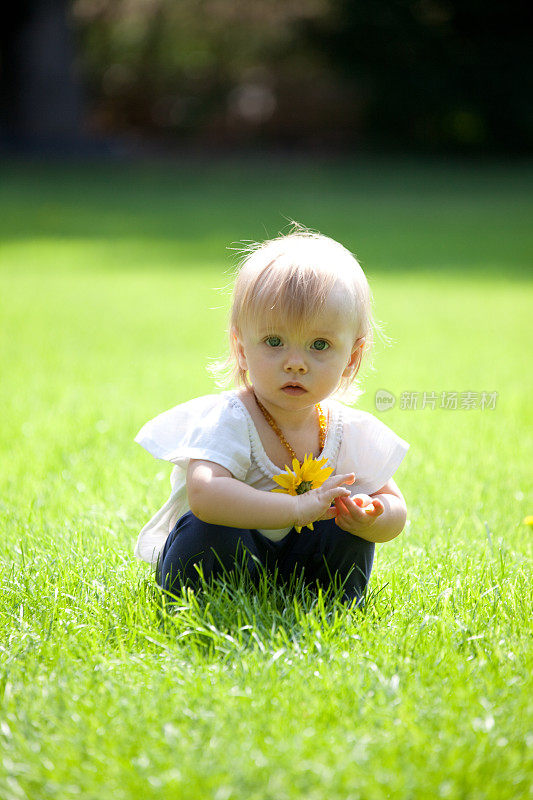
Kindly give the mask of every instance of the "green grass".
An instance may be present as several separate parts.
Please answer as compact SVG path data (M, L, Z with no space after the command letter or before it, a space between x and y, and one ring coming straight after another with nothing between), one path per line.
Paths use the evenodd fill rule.
M0 190L0 500L2 584L0 606L0 798L85 798L97 800L164 797L263 800L291 798L531 798L532 761L531 532L521 521L531 512L532 384L528 348L531 326L532 166L390 163L243 162L131 167L101 164L80 166L7 165ZM334 235L358 253L371 278L377 311L394 345L379 344L360 404L384 420L413 446L396 476L409 505L409 523L398 540L379 546L365 613L343 607L334 591L316 594L302 588L282 589L266 576L258 592L240 575L182 597L177 614L168 613L147 570L131 553L139 527L167 497L169 466L153 460L131 441L144 421L180 401L213 390L204 364L222 353L227 297L232 242L275 235L287 217ZM374 410L374 392L382 387L392 392L497 391L499 397L493 410Z

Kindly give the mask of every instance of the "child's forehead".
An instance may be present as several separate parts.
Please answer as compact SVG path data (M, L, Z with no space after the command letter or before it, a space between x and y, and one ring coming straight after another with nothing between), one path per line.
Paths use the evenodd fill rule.
M300 335L327 335L332 336L347 329L353 329L356 321L351 303L340 301L336 303L326 302L319 308L310 313L303 313L291 316L277 308L262 309L249 321L246 327L256 333L278 333Z

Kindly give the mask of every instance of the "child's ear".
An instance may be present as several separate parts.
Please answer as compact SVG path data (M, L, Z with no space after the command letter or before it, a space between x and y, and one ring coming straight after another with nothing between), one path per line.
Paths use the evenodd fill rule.
M239 367L241 370L246 371L247 369L247 363L243 344L238 332L235 328L232 328L231 334L232 336L236 354Z
M343 377L351 376L357 373L361 364L362 354L365 342L365 336L358 338L354 343L349 361L343 373Z

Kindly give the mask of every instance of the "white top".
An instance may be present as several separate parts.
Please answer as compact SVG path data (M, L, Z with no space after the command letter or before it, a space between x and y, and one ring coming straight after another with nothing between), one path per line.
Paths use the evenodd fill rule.
M282 471L267 456L252 418L235 391L228 391L220 394L203 396L172 408L145 424L134 440L157 458L171 462L175 465L171 475L171 495L165 504L140 531L134 555L155 565L167 538L178 519L189 510L186 486L186 472L190 459L209 460L229 469L233 477L259 490L270 491L278 486L271 478ZM329 421L324 448L320 457L326 457L335 474L354 472L357 480L349 488L352 494L377 492L393 475L410 446L372 414L346 406L337 401L329 400L321 403ZM274 541L280 541L291 529L285 528L278 530L259 530L263 535Z

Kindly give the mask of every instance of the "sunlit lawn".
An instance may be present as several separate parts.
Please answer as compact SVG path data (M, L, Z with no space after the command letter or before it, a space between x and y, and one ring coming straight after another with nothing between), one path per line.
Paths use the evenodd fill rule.
M0 798L191 798L279 800L286 798L529 798L532 773L531 529L521 523L533 510L531 487L532 411L531 345L533 168L529 165L428 164L387 161L319 163L284 160L169 165L6 166L0 186L0 501L1 541ZM148 569L131 554L138 529L167 497L170 465L154 461L132 441L143 422L169 406L214 389L204 366L223 353L228 283L238 241L274 236L292 218L338 238L358 254L372 281L377 315L393 343L377 345L374 371L367 370L361 407L376 414L412 444L397 477L409 505L409 524L400 538L378 548L366 612L348 611L334 596L282 590L269 580L255 593L242 576L186 597L174 617L162 609ZM377 412L373 396L383 388L398 398L394 410ZM497 393L495 407L462 409L468 394L478 407L483 393ZM457 393L459 409L440 409L442 393Z

